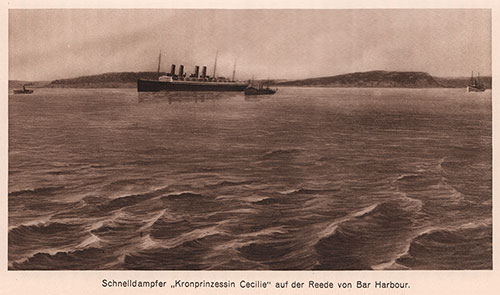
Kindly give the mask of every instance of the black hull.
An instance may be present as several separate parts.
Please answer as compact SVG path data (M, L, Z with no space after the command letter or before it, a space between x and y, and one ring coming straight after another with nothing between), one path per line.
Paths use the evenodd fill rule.
M172 91L227 91L240 92L244 90L248 86L244 83L228 82L195 82L191 83L187 82L177 82L163 81L149 80L137 79L137 92L149 92Z
M13 93L16 94L32 94L33 92L33 90L14 90Z
M247 95L271 95L275 93L276 93L277 90L269 89L260 89L252 88L248 88L244 90L244 94Z

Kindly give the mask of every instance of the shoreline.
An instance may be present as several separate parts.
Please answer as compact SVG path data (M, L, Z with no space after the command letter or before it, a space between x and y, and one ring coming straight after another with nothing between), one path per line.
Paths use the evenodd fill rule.
M137 88L136 83L101 83L103 84L83 85L67 84L63 84L55 86L27 86L27 88L32 89L133 89ZM465 87L400 87L402 86L387 87L373 86L375 87L365 86L342 86L320 85L276 85L270 84L270 87L287 88L323 88L354 89L466 89L466 85ZM8 87L9 91L10 91L19 87ZM486 88L486 90L490 90L493 88Z

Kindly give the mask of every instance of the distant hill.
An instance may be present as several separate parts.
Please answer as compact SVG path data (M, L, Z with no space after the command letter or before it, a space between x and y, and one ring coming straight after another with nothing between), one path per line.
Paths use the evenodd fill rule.
M57 88L125 88L129 87L131 88L136 87L136 82L138 78L151 79L157 79L158 72L113 72L97 75L83 76L75 78L54 80L46 87ZM161 71L160 75L165 75L167 74Z
M26 85L26 88L39 88L47 86L52 81L29 81L13 80L9 80L8 83L8 87L9 89L13 89L14 88L19 89L23 87L23 85Z
M332 87L391 87L414 88L429 88L444 87L436 79L427 73L423 72L404 72L382 71L371 71L367 72L359 72L333 76L314 78L277 83L276 85L289 86L309 86Z
M287 80L281 79L269 80L269 84L280 86L330 87L378 87L382 88L387 87L414 88L436 88L440 87L451 88L465 88L471 78L463 77L434 77L427 73L423 72L406 72L384 71L370 71L368 72L359 72L333 76L313 78L298 80ZM157 72L113 72L103 74L77 77L68 79L62 79L51 81L38 81L34 82L11 80L9 82L9 88L21 88L23 84L33 83L30 87L35 88L39 87L62 88L136 88L136 82L138 78L151 79L157 79ZM491 88L492 78L487 76L481 77L481 81L487 88ZM257 80L255 82L267 83L268 80ZM165 75L165 72L161 72L160 75Z

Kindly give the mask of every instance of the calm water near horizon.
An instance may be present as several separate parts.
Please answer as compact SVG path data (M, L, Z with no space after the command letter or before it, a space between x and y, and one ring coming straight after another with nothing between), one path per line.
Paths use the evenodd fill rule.
M281 88L276 95L247 98L241 93L174 93L138 94L135 89L36 89L33 95L9 95L9 142L8 251L9 269L66 269L253 270L454 269L492 269L492 117L491 92L469 93L462 89Z

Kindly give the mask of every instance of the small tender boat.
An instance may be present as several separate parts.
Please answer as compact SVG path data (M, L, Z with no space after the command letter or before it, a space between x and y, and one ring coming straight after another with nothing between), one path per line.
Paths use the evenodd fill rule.
M252 80L252 84L245 89L244 92L245 95L271 95L277 92L277 89L270 89L269 86L269 80L266 87L264 88L262 84L260 82L258 88L253 87L253 82Z
M276 93L277 90L268 88L259 88L249 87L244 90L244 94L247 95L271 95L275 93Z
M14 94L29 94L33 93L33 90L27 89L24 87L27 85L23 85L23 89L15 89L13 90Z

